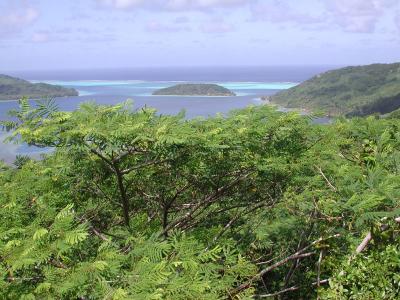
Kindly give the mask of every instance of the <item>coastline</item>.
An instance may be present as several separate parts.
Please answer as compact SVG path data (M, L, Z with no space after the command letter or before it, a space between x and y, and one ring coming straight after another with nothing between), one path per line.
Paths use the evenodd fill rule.
M43 98L37 98L27 99L30 101L35 101L42 100L48 98L62 98L75 97L84 96L84 94L81 94L79 90L78 93L78 95L72 96L60 96L48 97L44 96ZM9 103L18 102L22 97L18 99L11 99L1 100L0 98L0 103ZM90 95L89 93L88 95Z
M271 96L262 96L258 98L255 98L260 101L262 105L267 105L275 107L277 107L278 112L279 111L286 112L297 112L303 115L308 115L312 114L312 111L308 109L304 108L288 108L280 105L271 101Z

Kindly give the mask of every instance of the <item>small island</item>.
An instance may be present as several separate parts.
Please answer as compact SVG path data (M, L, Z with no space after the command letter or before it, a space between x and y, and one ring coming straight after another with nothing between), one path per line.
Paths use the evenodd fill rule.
M153 92L153 95L158 95L179 96L236 96L236 94L228 89L219 85L215 84L178 84L173 86L157 90Z
M21 98L25 96L31 99L36 99L46 97L55 97L74 96L78 96L79 94L76 90L71 88L67 88L57 85L52 85L44 83L32 83L28 81L6 75L0 75L0 100L16 100Z

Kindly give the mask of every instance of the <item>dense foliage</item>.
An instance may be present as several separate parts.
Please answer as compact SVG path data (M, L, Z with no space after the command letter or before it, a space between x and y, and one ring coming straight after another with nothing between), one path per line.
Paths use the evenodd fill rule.
M32 98L52 97L73 96L77 96L78 92L75 90L70 88L66 88L61 86L42 83L36 83L34 84L22 79L16 78L9 76L0 74L0 100L10 100L19 99L24 96L28 95Z
M313 110L322 110L331 115L347 114L353 116L363 116L375 113L385 114L395 110L400 107L400 63L392 64L375 64L366 66L348 67L323 73L312 78L293 88L283 91L272 97L272 101L281 104L286 107L303 108L307 108Z
M389 114L388 117L394 119L400 119L400 109L398 109L394 111Z
M186 120L183 115L163 116L148 108L134 111L128 104L113 106L84 104L75 112L58 112L52 104L32 108L22 99L20 111L11 112L16 121L2 122L5 128L14 130L13 137L34 145L56 148L39 161L20 157L13 168L3 165L0 169L0 298L9 299L238 299L265 298L304 299L397 299L400 291L398 271L400 256L397 218L400 214L400 124L398 119L364 119L340 120L331 125L313 125L311 119L292 113L284 114L267 107L252 107L214 118Z
M169 87L160 89L153 92L153 95L173 95L194 96L236 96L235 93L224 87L216 84L203 84L205 83L197 84L186 83L184 84L179 84Z

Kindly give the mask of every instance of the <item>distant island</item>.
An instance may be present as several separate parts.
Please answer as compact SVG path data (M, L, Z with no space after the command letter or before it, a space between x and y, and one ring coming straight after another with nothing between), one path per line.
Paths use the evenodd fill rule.
M288 108L301 108L315 111L321 110L330 115L363 116L376 113L381 114L386 114L400 108L400 63L392 64L376 64L364 66L347 67L330 71L316 76L295 87L289 89L267 98L272 102Z
M0 74L0 100L14 100L19 99L25 96L33 99L45 97L55 97L74 96L78 96L79 94L75 89L62 87L62 86L46 84L44 83L36 83L34 84L22 79Z
M173 86L157 90L152 95L160 95L193 96L236 96L236 94L228 89L219 85L215 84L178 84Z

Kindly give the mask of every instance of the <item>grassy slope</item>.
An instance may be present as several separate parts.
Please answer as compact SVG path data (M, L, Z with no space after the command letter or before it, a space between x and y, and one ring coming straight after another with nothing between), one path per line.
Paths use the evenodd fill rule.
M400 109L398 109L394 111L387 115L389 116L386 117L393 119L400 119Z
M47 84L41 83L33 84L25 80L20 79L12 77L5 75L0 75L0 100L9 100L18 99L24 96L31 98L51 97L68 96L74 96L79 95L77 91L73 89L65 88L61 86Z
M314 110L322 110L331 115L345 114L350 115L366 115L374 113L388 113L400 107L400 63L393 64L376 64L364 66L348 67L327 72L316 76L293 88L283 91L272 97L272 101L287 107L298 107Z

